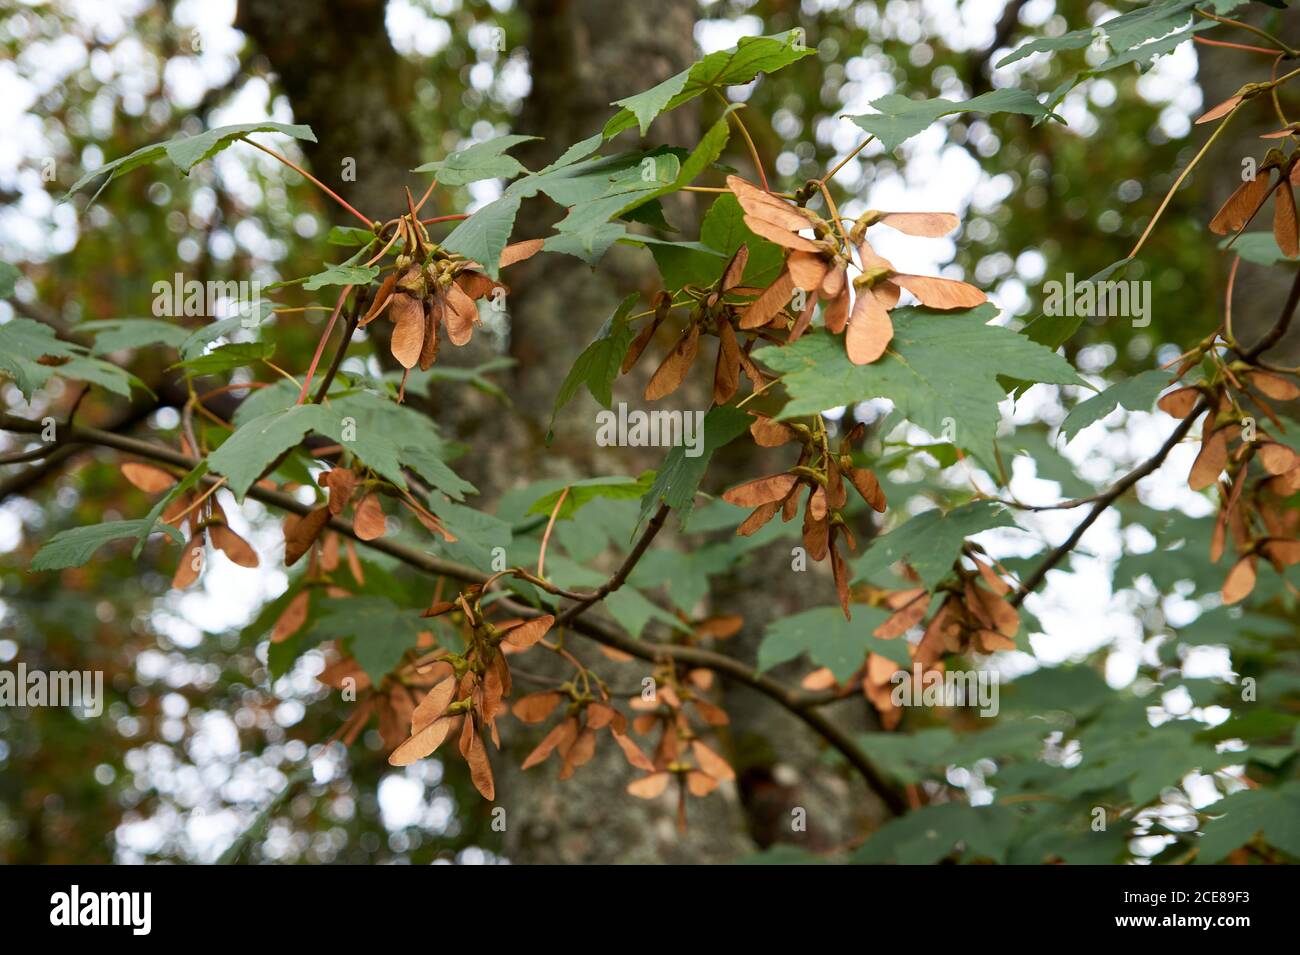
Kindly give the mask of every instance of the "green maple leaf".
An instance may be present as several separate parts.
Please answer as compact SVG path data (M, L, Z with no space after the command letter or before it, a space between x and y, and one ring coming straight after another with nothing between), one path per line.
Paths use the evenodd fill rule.
M755 355L782 376L791 399L779 416L793 418L878 397L892 400L899 414L934 435L949 433L953 443L970 452L991 469L996 463L994 441L999 418L998 404L1008 395L998 377L1059 384L1085 384L1067 361L1050 350L1009 329L985 324L997 311L989 303L957 314L920 308L897 308L892 314L895 333L886 355L871 365L854 365L848 360L842 339L823 332L806 335L793 345L763 348Z

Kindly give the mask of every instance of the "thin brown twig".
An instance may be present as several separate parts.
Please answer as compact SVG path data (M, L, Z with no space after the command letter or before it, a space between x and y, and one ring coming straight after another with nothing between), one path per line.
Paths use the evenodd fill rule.
M362 214L335 192L318 179L284 156L273 150L250 139L245 139L244 141L281 162L306 178L326 193L345 209L363 222L368 229L372 228L373 222Z
M336 323L348 295L354 287L350 284L344 286L329 320L319 340L312 360L302 384L298 397L295 404L300 405L304 402L310 385L323 353L324 348Z
M322 380L313 399L313 403L320 404L328 393L329 389L338 373L348 348L357 328L364 294L358 294L353 300L342 339L337 349L330 366Z
M764 192L770 192L770 188L763 164L754 141L739 114L739 108L729 113L737 126L746 142L761 183ZM722 101L728 108L732 106L721 93L715 90Z
M1190 430L1196 420L1209 406L1209 400L1202 398L1190 414L1180 422L1166 441L1155 454L1115 483L1112 487L1095 498L1094 506L1064 542L1049 553L1022 582L1020 590L1009 600L1012 605L1018 607L1043 581L1048 573L1075 548L1086 531L1110 505L1143 478L1160 467L1168 455L1182 440Z
M552 510L539 547L537 576L545 580L544 567L544 561L551 534L561 509L570 491L570 487L566 486L562 490Z
M590 607L621 587L629 576L665 523L670 509L667 504L661 504L642 534L617 570L594 592L568 608L557 617L557 626L566 624Z

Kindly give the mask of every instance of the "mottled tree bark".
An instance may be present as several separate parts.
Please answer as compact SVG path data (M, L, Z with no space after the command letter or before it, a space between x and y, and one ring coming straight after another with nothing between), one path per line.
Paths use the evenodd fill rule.
M411 124L416 69L393 50L385 25L386 0L317 0L311 3L285 3L280 0L239 0L235 26L254 39L259 53L268 60L292 105L296 122L310 124L319 142L301 144L314 174L365 215L385 220L405 210L402 188L425 185L408 171L418 164L418 141ZM331 204L331 216L355 226L359 222ZM351 166L355 168L355 179L343 178Z
M499 803L507 809L504 852L514 862L701 862L726 860L779 840L821 849L846 840L854 813L873 811L859 787L821 764L817 742L803 726L751 692L722 689L734 719L718 747L741 769L740 782L690 805L690 833L679 836L670 798L645 804L623 792L635 772L603 733L595 758L568 781L558 781L556 760L523 774L518 766L541 734L509 718L502 723L503 753L495 762ZM569 407L550 446L544 441L556 390L575 358L623 296L636 289L648 296L657 290L657 277L647 252L615 246L595 270L576 259L546 253L508 270L509 354L519 362L507 384L512 410L465 388L435 387L430 408L446 431L475 449L456 468L479 486L488 504L504 491L544 477L631 473L657 465L663 451L597 447L594 422ZM390 49L380 0L333 0L323 5L285 8L271 0L241 0L237 24L254 38L289 94L297 121L311 124L321 143L303 145L314 172L370 216L392 215L408 170L420 161L408 114L413 70ZM515 152L530 169L546 164L571 144L596 132L612 112L611 101L649 87L686 67L694 58L695 0L522 0L529 21L532 88L513 131L546 137ZM817 570L795 575L780 548L762 558L758 576L769 581L761 605L752 601L752 577L735 576L721 587L713 611L742 610L748 625L730 648L751 662L766 620L834 599L829 577ZM690 146L700 133L697 112L687 107L660 118L653 129L653 141ZM563 210L541 197L525 203L516 222L515 238L546 235ZM612 664L589 646L571 641L570 648L621 688L636 684L645 669L640 663ZM704 348L695 376L668 405L700 409L707 406L711 348ZM632 402L669 344L672 331L665 328L631 381L618 384L619 398ZM736 446L719 458L721 479L751 475L764 466L752 449ZM440 363L474 365L493 354L489 335L477 335L469 348L443 350ZM688 238L697 234L697 209L685 193L666 205L668 216ZM533 651L519 666L543 676L567 679L571 668ZM341 182L337 174L345 156L357 159L357 182ZM791 827L791 809L808 810L808 833ZM655 546L681 546L666 532ZM635 147L632 130L618 146ZM517 693L534 688L521 678Z
M510 271L510 353L518 360L510 393L518 411L511 422L490 421L493 431L504 426L510 439L496 446L497 473L521 481L562 474L578 478L655 467L662 452L597 447L594 419L583 417L591 402L584 395L557 424L556 435L548 448L544 439L557 388L576 357L620 300L631 291L654 292L657 275L646 252L615 246L595 270L574 258L544 254ZM678 835L670 796L649 804L628 796L623 789L637 774L603 733L594 759L568 781L558 780L555 761L522 774L517 766L540 734L522 731L517 724L509 729L513 751L502 760L502 798L508 813L505 853L516 862L703 862L725 860L753 849L732 787L702 800L690 799L688 836ZM694 58L693 27L697 7L692 0L665 0L651 4L633 0L524 0L522 7L530 22L529 47L533 86L515 130L546 137L520 156L531 169L550 161L567 146L597 132L613 111L610 102L646 88L687 67ZM655 141L689 145L699 131L695 111L684 109L661 117L653 131ZM516 224L518 237L545 235L563 211L544 200L526 203ZM589 647L570 646L620 688L636 683L645 666L610 663ZM689 233L694 229L691 203L669 204L668 216ZM708 399L698 384L680 399L701 408ZM567 677L567 666L529 660L529 666ZM622 384L617 399L633 402L635 386Z

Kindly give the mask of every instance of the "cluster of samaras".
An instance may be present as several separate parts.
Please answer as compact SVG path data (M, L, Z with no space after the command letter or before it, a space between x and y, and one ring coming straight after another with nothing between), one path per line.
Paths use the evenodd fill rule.
M975 569L968 569L960 559L954 564L953 574L934 591L942 596L939 608L930 618L918 642L907 645L913 674L922 674L922 680L933 674L942 674L947 656L972 653L988 654L1017 647L1014 639L1020 628L1020 613L1010 599L1013 587L1006 581L1004 569L993 565L971 545L963 552ZM895 674L904 668L887 656L871 652L862 668L848 682L849 688L860 684L863 694L879 712L883 728L894 729L903 714L894 699ZM924 622L934 594L925 588L912 588L880 594L879 603L893 611L888 619L872 632L877 638L896 639ZM803 683L808 689L825 689L836 683L830 670L824 669L810 674Z
M188 588L201 576L209 543L239 566L256 569L260 562L256 551L243 537L229 527L225 512L213 494L184 493L178 496L160 515L161 522L188 532L181 556L171 585L178 590ZM121 465L120 469L129 482L140 490L153 495L171 490L178 482L178 478L164 469L139 462L128 462ZM181 438L182 453L190 453L188 440Z
M373 714L378 716L381 739L390 751L389 764L402 767L432 754L453 738L477 789L487 800L495 797L494 779L483 738L485 733L499 750L498 717L505 713L512 690L510 658L540 644L563 655L562 646L543 640L556 624L553 615L492 621L487 619L481 602L486 588L475 585L449 601L435 601L422 617L442 617L459 632L466 649L458 654L438 647L431 632L422 635L423 655L403 662L376 687L354 658L346 656L325 667L320 682L339 690L350 688L365 695L335 736L349 746ZM630 794L644 798L659 797L674 780L678 783L680 824L685 825L685 795L705 796L736 775L726 760L700 738L701 728L727 725L727 714L705 697L714 684L711 671L664 665L655 670L651 689L629 701L632 719L616 707L606 686L594 672L583 668L559 686L518 697L508 711L525 724L539 724L559 716L551 729L521 763L525 771L557 756L561 765L559 777L566 780L593 758L601 731L607 731L628 763L645 774L627 787ZM693 627L695 638L732 636L742 624L738 616L704 619ZM632 737L632 732L645 738L658 733L658 742L649 756ZM611 659L624 660L628 657L606 649Z
M744 211L744 221L751 231L785 249L785 265L774 282L763 289L740 285L750 253L743 244L711 290L684 289L695 300L685 329L653 375L644 396L654 401L676 390L697 358L701 334L712 334L720 339L714 381L714 401L725 404L735 393L742 367L757 389L768 382L747 357L758 338L784 345L795 341L810 327L818 302L824 302L824 325L830 333L844 336L847 355L855 364L869 364L883 356L894 334L889 313L898 303L904 288L926 306L944 310L973 307L987 301L984 293L966 282L901 272L875 252L865 236L872 226L883 224L914 236L941 237L959 226L957 217L949 213L866 212L847 234L836 216L829 222L806 208L781 199L734 175L726 183ZM630 347L621 371L628 372L672 309L671 298L660 295L653 316ZM749 340L743 348L738 337L748 335Z
M445 251L430 242L414 213L398 220L404 251L396 257L394 268L382 282L366 314L357 323L362 328L383 314L392 324L390 349L394 358L408 373L414 366L427 371L436 361L442 328L453 346L467 345L480 321L477 301L509 289L487 275L480 264ZM499 269L527 259L542 249L543 239L521 241L505 247L500 254Z
M713 402L724 405L736 394L742 369L756 390L764 390L771 382L749 357L759 339L783 345L797 341L811 325L818 302L824 302L823 319L827 332L843 336L847 355L854 364L870 364L883 356L894 334L890 313L906 288L925 306L944 310L970 308L987 301L984 293L966 282L901 272L874 251L866 236L872 226L885 225L914 236L942 237L960 225L956 216L946 213L868 211L846 234L837 215L830 222L801 206L784 200L734 175L726 181L744 213L744 222L752 232L784 249L784 264L776 280L763 289L741 285L749 257L748 247L742 244L712 289L683 289L693 301L686 328L651 377L644 394L647 401L661 398L677 390L697 358L701 335L712 334L719 340L713 383ZM807 554L818 562L829 555L841 605L849 616L849 575L836 543L842 538L851 551L856 543L841 511L847 500L845 477L874 509L883 512L886 501L872 472L853 466L849 448L863 433L855 428L833 455L824 432L759 416L751 430L756 443L769 448L798 440L803 447L798 462L786 473L759 478L726 492L726 501L755 509L737 532L751 535L779 512L787 522L798 513L800 493L807 489L803 533ZM652 316L632 342L621 368L627 374L675 307L671 295L659 293Z
M728 490L722 498L735 505L755 508L737 530L738 535L750 536L780 513L787 522L798 513L800 496L806 490L802 536L807 555L816 562L829 557L840 603L846 618L851 618L848 569L836 543L843 537L850 552L856 548L855 538L842 512L848 501L847 483L851 483L868 505L878 512L884 512L887 502L873 471L854 466L850 448L865 434L865 426L859 423L842 439L836 452L832 453L825 428L815 430L797 422L785 423L758 415L750 430L757 445L770 448L798 441L802 449L796 463L786 472L758 478Z
M1236 603L1248 596L1255 587L1259 558L1264 557L1281 574L1287 566L1300 562L1300 512L1283 504L1300 490L1300 453L1277 441L1266 427L1257 424L1246 403L1261 410L1281 431L1281 423L1266 399L1289 401L1300 397L1300 388L1284 377L1242 362L1222 366L1222 376L1217 381L1185 386L1162 396L1158 407L1180 420L1204 409L1200 450L1187 477L1190 488L1199 491L1217 484L1220 504L1211 544L1211 559L1217 563L1223 555L1229 535L1238 555L1225 580L1221 593L1226 604ZM1251 463L1258 465L1252 474Z
M1300 150L1293 151L1289 158L1279 149L1270 149L1252 178L1246 179L1229 197L1210 222L1209 229L1218 235L1237 234L1244 230L1260 211L1270 195L1274 197L1273 233L1278 246L1285 255L1292 258L1300 255L1300 224L1293 187L1300 183ZM1265 138L1293 137L1298 134L1296 128L1288 127Z
M499 750L500 744L496 719L506 711L505 699L513 690L507 654L521 652L540 642L555 622L552 615L492 622L487 620L479 603L483 589L473 586L450 602L436 602L421 615L428 618L457 613L466 649L458 654L439 648L401 666L375 689L354 659L346 657L327 668L319 678L328 685L341 689L349 679L354 687L373 691L339 731L347 744L368 721L372 708L378 712L382 739L390 750L389 763L402 767L433 754L448 738L456 738L459 754L467 762L473 783L485 799L494 799L494 778L483 739L484 731Z

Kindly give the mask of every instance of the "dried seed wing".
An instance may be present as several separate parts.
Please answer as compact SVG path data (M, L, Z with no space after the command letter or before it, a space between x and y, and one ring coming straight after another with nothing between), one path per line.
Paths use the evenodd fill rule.
M868 469L855 467L849 470L850 481L868 505L878 512L883 512L886 508L886 501L885 496L873 472Z
M358 327L363 328L382 314L391 303L391 299L398 277L396 272L391 272L382 282L371 305L364 316L358 323Z
M446 301L442 317L450 342L457 347L465 345L472 338L474 327L479 319L477 306L474 301L460 286L453 282L446 290Z
M1236 232L1243 228L1265 202L1272 187L1270 171L1260 170L1256 178L1244 182L1232 193L1209 223L1209 229L1212 233L1222 235Z
M842 471L836 459L832 457L826 462L827 474L826 495L829 506L834 510L841 510L847 502L847 491L844 484Z
M766 387L769 379L757 367L743 350L740 351L740 360L741 366L745 373L750 379L756 389L761 389Z
M1300 387L1280 375L1263 371L1251 371L1247 377L1254 388L1268 397L1283 401L1292 400L1300 396Z
M492 293L498 288L505 289L504 285L493 280L481 272L469 270L464 270L456 274L454 282L472 300L477 300L485 297Z
M1251 555L1239 559L1228 573L1222 588L1222 597L1224 605L1229 605L1237 603L1249 596L1255 587L1257 575L1257 558Z
M1195 120L1193 124L1202 124L1210 122L1223 116L1231 112L1244 98L1240 95L1235 95L1216 105L1208 110Z
M724 710L702 698L697 698L691 702L701 719L710 726L722 726L730 724L729 716Z
M624 733L614 732L613 735L616 743L620 748L629 764L635 768L648 772L654 772L654 764L634 741Z
M522 764L521 769L526 770L545 761L554 750L565 733L567 721L554 727L529 754Z
M852 364L865 365L878 360L885 352L893 337L894 330L889 313L876 298L870 289L860 288L857 292L845 335L846 352Z
M531 239L512 243L504 247L501 253L499 261L499 268L505 268L511 265L528 259L543 249L544 239Z
M566 755L566 763L573 768L582 766L590 760L594 754L596 742L596 736L594 730L589 726L583 728Z
M405 368L410 369L417 364L422 350L425 331L425 320L423 308L419 300L404 292L394 294L390 315L394 324L390 345L392 356Z
M745 213L790 231L795 231L812 226L812 220L806 211L783 200L736 176L732 175L726 178L727 186L736 197L742 209Z
M700 332L699 324L692 324L678 341L655 372L645 390L644 396L647 401L659 400L675 391L682 383L697 357Z
M548 614L535 618L512 630L504 637L503 642L517 649L526 649L532 646L542 639L554 624L555 620L553 615Z
M999 596L1004 596L1010 592L1011 587L997 572L991 565L977 559L975 563L982 578L991 590Z
M716 361L713 391L714 402L719 405L725 405L735 394L739 386L740 362L740 349L733 328L728 320L722 318L718 324L719 349Z
M286 519L284 527L285 539L285 566L291 566L309 551L323 529L327 525L330 516L328 507L324 506L316 509L301 517L293 515Z
M884 214L876 221L908 234L916 236L936 238L944 236L958 228L960 221L956 215L948 213L906 212Z
M741 316L739 324L740 329L750 329L765 326L790 303L795 286L794 280L788 268L748 306Z
M417 366L423 371L427 371L436 361L439 344L439 330L443 308L443 300L437 296L432 296L425 304L424 336Z
M833 299L839 295L845 285L847 277L846 267L842 263L838 263L826 272L820 287L821 296L828 299Z
M309 610L309 592L304 589L293 597L275 622L270 639L271 643L280 643L287 639L299 630L305 621Z
M1161 410L1173 417L1180 419L1187 417L1195 407L1200 397L1200 390L1193 386L1187 386L1171 391L1160 398L1157 405Z
M874 636L885 639L895 638L905 633L923 620L928 610L930 602L930 594L926 591L923 591L899 609L874 631Z
M213 544L220 550L233 562L240 566L247 568L255 568L259 566L259 559L257 554L250 544L243 538L224 524L212 524L209 528Z
M1218 563L1222 556L1225 548L1227 525L1230 516L1227 508L1220 508L1217 514L1210 545L1209 556L1212 563Z
M323 487L328 488L328 504L330 513L336 516L340 514L355 492L358 480L355 472L347 468L335 468L330 471L324 473L319 480Z
M429 690L411 712L411 731L415 735L442 716L455 697L458 683L455 675L446 677Z
M1258 550L1272 563L1279 573L1282 573L1285 567L1300 563L1300 540L1292 539L1273 538L1265 541L1259 545Z
M687 787L692 795L701 798L715 790L719 784L717 779L699 770L692 770L686 773Z
M191 513L190 509L194 502L192 496L188 494L182 494L165 509L161 517L161 521L169 525L177 526L183 517Z
M736 533L740 536L751 536L768 523L780 509L780 504L776 502L769 502L757 507L739 526Z
M740 485L725 492L722 496L727 502L744 507L754 507L772 502L780 501L792 491L799 479L796 475L782 473L758 478Z
M823 313L823 319L826 329L833 334L840 334L845 329L850 313L850 294L847 283L838 296L833 299L828 300Z
M1300 222L1297 218L1297 209L1293 191L1289 183L1284 183L1276 190L1275 199L1273 230L1278 247L1289 259L1300 255Z
M176 478L164 470L154 466L137 462L126 462L121 465L120 469L123 475L133 486L147 493L157 493L168 490L177 483Z
M204 559L205 535L204 531L199 531L185 546L172 581L173 589L185 589L192 585L198 578L202 570Z
M465 757L470 769L471 779L475 787L484 798L490 801L494 799L495 794L493 774L484 744L481 737L476 732L472 737L468 752Z
M851 621L851 613L849 608L850 600L849 573L845 560L840 554L837 544L836 536L833 530L831 537L830 552L832 570L839 602L846 619Z
M863 271L877 271L894 272L894 267L890 262L877 254L867 240L864 239L856 245Z
M377 495L372 493L366 495L356 507L354 517L354 529L358 537L364 541L374 540L383 536L386 531L386 520Z
M814 692L827 690L836 686L837 682L832 671L828 668L822 667L805 676L801 682L801 688Z
M796 288L802 289L807 293L819 289L828 272L828 268L824 258L820 255L808 252L794 252L787 258L787 265Z
M453 720L449 718L441 718L426 726L403 742L389 755L388 762L394 766L406 766L432 754L446 739L452 727Z
M665 310L662 314L657 312L655 316L643 326L631 344L623 360L620 370L620 374L626 374L636 363L655 334L667 313Z
M791 427L770 417L756 414L754 421L751 425L749 430L756 444L762 447L777 447L788 443L796 438L797 434Z
M818 244L786 228L750 214L746 214L742 219L750 230L761 237L790 250L803 252L816 253L822 250ZM801 228L807 228L811 224L805 223Z
M823 560L826 556L829 543L829 536L830 526L827 520L814 518L810 510L806 510L802 533L802 539L809 558L816 562Z
M962 281L899 273L895 273L890 280L911 292L925 305L942 310L974 307L988 300L986 294L974 286Z
M735 772L725 759L701 741L697 739L693 741L691 746L692 752L700 769L707 774L717 780L735 780Z
M741 244L732 258L723 274L720 283L720 290L724 292L728 291L739 285L749 259L749 250L746 244Z
M1261 463L1267 472L1273 475L1285 474L1300 466L1300 454L1288 447L1276 442L1264 442L1259 445L1258 454Z
M874 285L871 290L876 299L887 309L892 309L897 305L901 296L901 288L891 281L886 280Z
M807 330L811 325L812 319L820 296L815 292L807 296L807 300L803 309L799 314L788 336L787 343L792 343L798 340Z
M512 711L515 716L523 722L532 724L544 721L560 703L562 699L561 694L555 691L542 691L522 697L515 702Z
M1190 470L1188 484L1192 490L1201 490L1216 483L1227 462L1227 436L1224 428L1212 434L1204 443Z
M657 772L634 781L627 786L627 793L642 799L655 799L665 792L672 776L667 772Z

